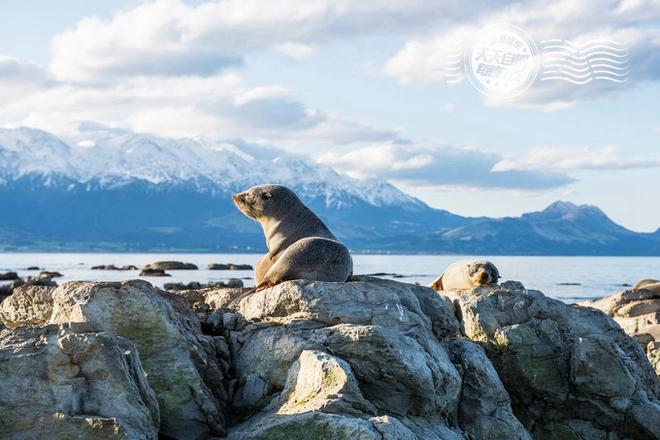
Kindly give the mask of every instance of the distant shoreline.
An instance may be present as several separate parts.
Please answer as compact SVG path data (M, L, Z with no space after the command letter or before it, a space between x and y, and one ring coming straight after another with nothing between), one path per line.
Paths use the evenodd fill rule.
M233 250L189 250L168 249L158 250L100 250L78 249L50 249L46 250L40 249L0 249L0 254L120 254L212 254L227 254L231 255L246 254L262 255L268 251L264 246L264 249L254 250L255 249ZM351 250L352 254L356 255L419 256L444 256L467 257L478 255L482 256L503 257L523 257L527 258L540 257L549 257L566 258L570 257L583 258L660 258L660 255L614 254L563 254L559 253L537 254L482 253L445 253L394 251L364 250Z

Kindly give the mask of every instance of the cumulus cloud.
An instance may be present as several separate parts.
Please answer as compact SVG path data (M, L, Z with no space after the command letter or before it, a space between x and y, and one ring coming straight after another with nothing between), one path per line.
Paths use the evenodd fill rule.
M292 150L304 151L315 146L330 146L360 144L371 142L396 140L398 135L395 131L378 129L308 107L284 87L270 85L251 87L246 85L240 75L233 73L220 73L212 76L140 76L124 78L111 84L101 83L84 84L47 80L38 75L32 80L27 76L20 76L23 85L19 87L9 80L0 82L0 97L6 97L0 110L0 119L7 125L23 125L41 128L62 135L69 135L76 132L81 121L93 120L113 126L171 137L206 136L220 138L248 138L252 140L266 140Z
M547 171L507 170L493 170L494 166L504 159L499 155L474 148L464 148L414 144L402 145L382 144L362 148L340 155L328 153L320 157L319 161L357 178L378 177L399 181L409 185L466 187L477 188L538 190L566 186L575 180L564 173Z
M506 158L499 161L492 167L493 171L501 172L539 170L550 170L561 172L580 170L616 170L638 168L651 168L660 167L660 156L650 157L631 156L623 153L617 146L611 145L600 148L583 147L577 148L541 147L532 149L525 154L514 158Z
M320 161L359 177L377 176L422 185L534 189L566 186L574 180L568 173L575 170L615 168L619 164L649 167L647 159L626 157L620 151L591 148L577 154L559 149L537 149L514 159L472 148L456 148L414 143L396 130L380 129L309 107L289 90L276 84L248 85L239 73L247 54L254 51L274 51L293 58L306 58L330 41L369 35L401 38L402 46L378 70L405 83L448 81L447 55L483 25L492 22L513 23L539 38L591 38L606 36L629 43L636 73L629 84L658 79L660 32L651 20L660 16L660 7L656 1L626 0L604 8L601 1L537 0L530 3L471 1L379 0L356 2L349 0L270 1L252 0L211 1L192 6L176 0L157 0L114 15L110 20L86 18L53 39L50 63L46 69L0 54L0 119L61 133L77 131L79 121L93 120L119 127L171 137L205 136L223 139L245 138L254 145L276 145L298 152L325 152ZM610 83L584 87L548 83L537 85L516 100L492 105L541 106L546 109L557 109L622 87ZM446 113L455 110L453 103L438 107Z
M204 2L197 6L189 6L178 0L159 0L116 14L109 22L94 17L81 20L76 27L56 37L52 43L52 58L50 69L57 79L86 82L131 75L177 75L188 74L211 75L222 69L240 64L246 53L257 50L273 49L299 59L312 54L313 44L326 42L338 38L369 34L393 34L445 22L450 18L461 19L471 10L464 4L447 0L432 2L421 0L372 0L368 2L356 2L349 0L307 0L303 2L291 0L229 0ZM486 0L470 0L470 4L486 6Z
M628 82L618 83L606 81L596 81L580 86L561 81L542 81L537 79L530 89L513 99L502 100L486 99L487 105L500 106L535 107L550 111L569 107L582 100L592 99L606 93L620 91L647 81L657 81L660 77L660 26L656 18L660 15L660 3L653 1L628 0L606 4L598 0L580 1L564 0L558 1L538 0L533 2L515 3L469 19L452 21L448 27L409 38L401 49L391 56L382 66L382 73L396 78L403 83L454 82L447 76L451 61L452 48L459 42L465 47L470 43L471 36L477 35L480 29L489 24L506 23L518 26L529 33L538 42L548 39L563 39L579 43L597 39L607 39L625 45L630 53L630 73ZM464 75L457 82L465 81Z

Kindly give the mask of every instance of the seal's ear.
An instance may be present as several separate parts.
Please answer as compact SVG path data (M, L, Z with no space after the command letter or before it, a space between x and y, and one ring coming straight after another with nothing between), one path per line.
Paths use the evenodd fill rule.
M267 192L262 193L262 198L266 199L270 199L272 197L271 193L267 191Z

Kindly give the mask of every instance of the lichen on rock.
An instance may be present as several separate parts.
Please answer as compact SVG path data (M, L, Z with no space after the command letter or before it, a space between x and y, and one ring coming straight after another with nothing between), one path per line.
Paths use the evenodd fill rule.
M660 437L660 408L656 375L637 341L626 335L612 319L598 310L561 303L513 282L502 288L481 288L470 291L437 292L426 287L368 277L357 277L349 283L290 281L249 295L245 289L214 288L197 291L164 292L145 282L71 282L55 288L24 288L0 305L0 316L9 328L0 331L0 378L5 386L0 401L0 438L137 438L259 440L285 439L470 440L587 439L648 439Z

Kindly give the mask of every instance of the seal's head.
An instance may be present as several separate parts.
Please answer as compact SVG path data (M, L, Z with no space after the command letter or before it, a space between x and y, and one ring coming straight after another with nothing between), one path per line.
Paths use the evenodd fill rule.
M497 283L497 282L500 277L499 272L495 265L488 261L483 260L470 263L468 270L468 274L471 280L478 286L483 286Z
M270 184L253 187L243 192L232 195L232 200L239 210L249 217L259 221L265 218L279 218L292 208L301 203L297 196L289 189L281 185Z

